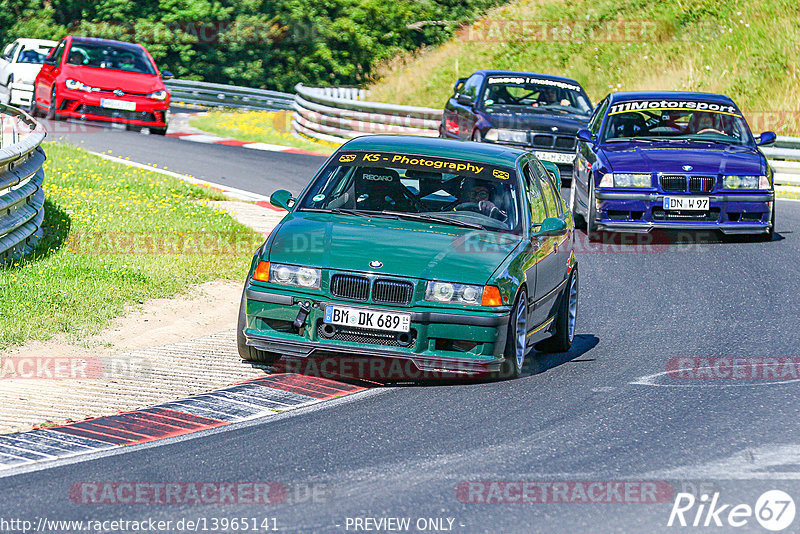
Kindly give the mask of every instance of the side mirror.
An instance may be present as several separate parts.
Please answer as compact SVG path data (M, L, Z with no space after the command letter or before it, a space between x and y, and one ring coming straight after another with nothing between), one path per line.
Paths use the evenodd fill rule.
M553 179L555 184L559 191L562 187L562 182L559 169L557 165L550 161L539 160Z
M595 141L594 137L591 132L587 129L582 129L577 132L576 136L579 141L590 143L594 143Z
M169 80L174 78L174 74L172 72L165 70L161 72L161 78L164 80Z
M290 192L286 190L277 190L271 195L270 199L270 203L275 206L284 209L288 211L290 210L295 200Z
M466 106L472 106L474 102L472 97L468 95L464 94L458 94L456 99L459 104Z
M460 89L462 85L466 82L467 78L459 78L455 83L453 87L453 94L456 95L458 94Z
M761 133L758 137L756 144L759 146L764 146L773 144L776 140L776 133L769 131Z
M565 221L557 217L548 217L540 224L534 224L532 229L538 226L538 230L532 231L533 237L543 237L556 236L565 233L567 229L567 225Z

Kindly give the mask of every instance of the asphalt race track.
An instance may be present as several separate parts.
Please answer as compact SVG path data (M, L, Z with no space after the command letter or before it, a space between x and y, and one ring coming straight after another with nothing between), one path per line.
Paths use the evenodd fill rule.
M567 354L529 357L527 373L519 380L490 383L432 383L378 387L317 409L300 410L263 422L255 421L96 457L0 478L2 516L36 521L46 511L49 519L196 520L202 518L273 518L284 532L366 532L365 518L410 518L410 532L433 531L431 524L456 532L767 532L750 516L741 528L692 526L698 506L685 513L689 527L667 526L676 493L718 494L719 504L754 506L763 491L775 489L800 496L799 376L785 373L732 380L697 373L693 379L666 375L675 358L797 358L800 341L800 235L800 202L777 202L777 239L769 244L746 240L694 239L685 244L678 235L667 245L614 245L603 249L587 246L584 233L578 233L581 286L576 346ZM297 192L321 163L322 158L199 144L109 130L100 135L80 134L85 146L206 179L263 194L285 187ZM278 504L75 504L69 493L74 483L93 482L278 482L286 487L286 498ZM538 482L540 487L570 489L548 493L555 502L471 502L521 482ZM600 482L609 502L589 502L577 492L594 482ZM506 491L505 500L514 500L517 491ZM717 517L726 522L731 505ZM74 143L79 133L66 134Z

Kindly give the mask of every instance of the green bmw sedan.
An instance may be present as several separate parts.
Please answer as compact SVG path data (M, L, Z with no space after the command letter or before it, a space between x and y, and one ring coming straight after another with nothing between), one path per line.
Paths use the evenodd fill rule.
M550 352L567 352L573 343L578 299L578 268L573 249L573 217L561 196L558 168L524 151L495 145L418 137L388 135L359 137L348 142L332 155L298 196L283 190L272 193L271 204L289 211L254 255L242 297L237 328L238 353L245 360L272 364L282 357L297 358L353 356L402 360L420 370L446 374L518 377L532 348Z

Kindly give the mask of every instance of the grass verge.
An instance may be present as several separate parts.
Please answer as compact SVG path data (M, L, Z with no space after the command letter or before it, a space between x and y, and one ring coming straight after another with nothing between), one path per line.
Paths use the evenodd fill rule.
M203 115L191 119L189 125L209 133L242 141L268 143L328 154L333 153L339 145L322 141L318 142L296 137L291 131L291 111L270 112L266 111L211 111Z
M400 56L378 70L377 82L371 87L370 100L442 108L457 77L464 77L481 68L511 69L563 75L574 78L584 86L594 103L613 90L691 90L729 94L745 112L754 132L770 129L784 135L800 133L800 67L795 59L800 56L800 4L792 0L742 0L734 3L711 0L686 0L678 3L653 0L517 0L488 11L483 19L457 33L455 38L442 46Z
M222 199L220 194L208 188L194 186L161 174L108 162L69 145L48 143L44 146L48 159L45 165L46 206L43 237L34 254L0 268L0 349L32 339L43 340L62 333L75 340L96 333L114 317L122 314L126 304L140 303L147 299L172 296L194 284L216 279L243 279L253 252L264 238L237 222L224 211L204 206L202 201Z

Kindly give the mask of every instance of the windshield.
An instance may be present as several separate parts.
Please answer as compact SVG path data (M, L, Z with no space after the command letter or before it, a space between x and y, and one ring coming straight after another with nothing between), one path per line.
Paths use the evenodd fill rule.
M752 145L754 141L745 121L738 109L732 106L703 102L665 101L628 102L611 106L604 131L603 139L607 142L617 140L623 141L633 139L660 140L696 140L738 145Z
M16 63L34 64L42 64L45 59L52 49L52 47L44 47L37 49L26 49L21 52L17 58Z
M75 65L117 70L155 75L155 70L151 62L142 49L131 47L74 42L71 47L68 58L67 63L71 65Z
M516 231L519 226L516 175L512 168L492 166L481 162L458 160L438 157L380 152L340 152L321 173L299 203L299 211L316 210L333 211L355 215L364 214L478 228L495 231Z
M503 76L505 77L489 77L482 101L483 107L498 106L510 106L546 109L574 113L589 114L591 110L590 102L579 85L552 80L529 77Z

